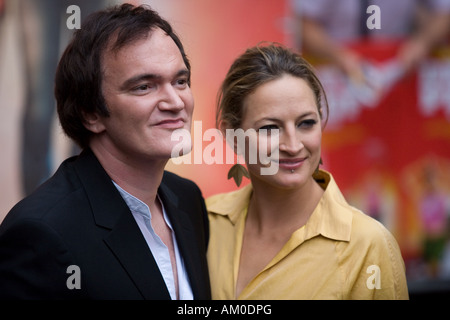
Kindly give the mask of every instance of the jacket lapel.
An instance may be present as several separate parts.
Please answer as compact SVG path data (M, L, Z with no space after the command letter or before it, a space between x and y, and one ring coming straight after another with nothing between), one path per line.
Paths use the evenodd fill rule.
M110 178L106 173L94 155L91 150L84 150L75 163L75 168L89 199L96 224L101 227L112 230L104 237L105 244L115 255L145 299L170 299L170 295L158 267L144 238L128 207L113 184Z
M163 202L167 215L168 215L175 233L176 238L180 253L183 259L186 270L188 274L192 290L194 295L194 299L198 299L204 295L203 291L205 279L201 277L201 267L199 262L201 261L199 245L195 241L196 237L194 233L194 228L188 213L178 206L178 198L176 194L171 191L169 187L163 181L158 191L160 197Z
M145 299L155 300L170 299L170 295L157 265L151 252L130 212L129 214L122 214L117 222L117 224L105 239L105 242L126 270L130 277Z

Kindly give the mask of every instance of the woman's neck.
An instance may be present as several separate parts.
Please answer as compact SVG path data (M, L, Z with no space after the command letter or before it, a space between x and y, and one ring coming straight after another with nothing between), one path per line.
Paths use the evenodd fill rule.
M272 233L294 231L306 224L306 223L322 197L324 191L312 178L299 188L289 189L280 189L263 182L259 182L253 183L253 193L250 201L247 219L247 223L253 223L256 228L262 233L268 232Z

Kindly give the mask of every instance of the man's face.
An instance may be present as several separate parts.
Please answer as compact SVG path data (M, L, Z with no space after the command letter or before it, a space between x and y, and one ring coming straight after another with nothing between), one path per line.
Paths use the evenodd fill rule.
M108 109L110 113L110 117L100 117L96 129L96 137L104 148L115 156L145 160L166 159L170 158L172 149L177 142L171 142L171 135L174 130L182 128L190 131L194 102L191 90L188 84L189 72L184 62L180 51L172 39L158 28L151 31L146 39L139 40L123 47L117 52L106 51L102 60L102 70L103 74L102 91Z

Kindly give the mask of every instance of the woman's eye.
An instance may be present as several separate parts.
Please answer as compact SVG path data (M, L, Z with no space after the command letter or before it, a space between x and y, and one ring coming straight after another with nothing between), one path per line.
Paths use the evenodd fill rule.
M266 134L271 134L273 130L278 130L278 126L274 125L267 125L260 127L258 130L258 132L262 132L262 130L264 130L268 133Z
M315 119L309 119L301 121L298 125L298 127L303 128L309 128L314 126L317 122Z

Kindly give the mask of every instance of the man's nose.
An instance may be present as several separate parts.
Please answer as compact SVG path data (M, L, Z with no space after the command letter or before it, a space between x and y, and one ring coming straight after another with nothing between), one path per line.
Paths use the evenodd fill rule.
M172 86L171 84L167 84L162 87L161 92L161 96L162 94L159 104L158 102L158 107L160 110L169 111L174 111L174 112L182 110L185 106L184 102L181 98L179 93L177 89Z

